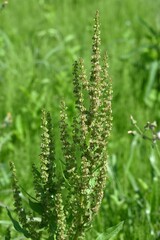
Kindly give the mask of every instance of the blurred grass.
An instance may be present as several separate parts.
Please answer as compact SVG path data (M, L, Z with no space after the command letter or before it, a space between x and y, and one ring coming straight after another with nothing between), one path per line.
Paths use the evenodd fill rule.
M14 160L17 168L21 185L25 186L27 190L31 192L31 164L34 162L38 163L38 156L40 152L40 126L41 108L46 107L51 111L56 129L58 128L59 103L62 98L68 103L70 116L73 112L72 77L72 62L79 57L84 57L88 72L89 72L91 48L92 26L94 13L99 8L101 18L102 52L107 51L109 56L110 74L113 80L114 95L113 100L113 132L109 147L109 177L102 209L94 224L96 230L102 232L123 220L125 221L124 228L118 239L159 239L160 225L160 195L158 188L160 177L153 166L155 163L159 170L156 154L149 144L137 138L132 138L126 134L131 127L130 118L131 113L143 127L148 120L160 122L158 105L151 108L144 103L142 94L145 90L141 83L146 80L141 78L140 69L136 69L132 64L137 61L138 53L130 54L144 43L146 31L145 27L140 23L140 19L144 20L158 32L160 30L159 19L160 0L140 0L107 0L87 0L65 0L61 2L57 0L51 1L18 0L9 2L7 8L0 12L0 121L2 122L8 112L12 113L13 121L12 127L4 133L0 132L2 141L9 130L11 138L5 143L0 151L0 162L1 166L0 181L0 202L12 208L12 196L10 192L10 177L8 162ZM8 220L5 209L0 206L0 219ZM88 233L87 239L94 239L94 231ZM149 160L152 155L155 159L154 164ZM143 59L141 69L146 64L145 59ZM124 60L124 56L129 54L129 58ZM0 227L1 232L4 228Z

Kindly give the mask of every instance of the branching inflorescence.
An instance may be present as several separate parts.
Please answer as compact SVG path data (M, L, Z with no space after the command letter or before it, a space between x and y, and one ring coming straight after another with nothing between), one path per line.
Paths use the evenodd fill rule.
M83 239L85 231L90 227L92 221L100 206L103 196L103 192L105 187L107 171L107 146L112 126L112 112L111 108L112 92L112 86L111 81L108 75L108 68L107 57L105 54L101 62L100 53L100 47L99 14L97 10L95 18L91 63L91 72L89 77L86 76L84 62L80 59L74 63L73 76L73 91L75 99L75 112L70 126L68 120L67 107L63 101L61 105L60 120L60 135L63 157L61 163L56 158L56 152L50 114L44 110L42 112L42 121L41 160L40 171L34 164L33 169L35 198L29 197L29 203L32 213L27 214L22 205L14 164L11 162L15 211L18 215L19 219L19 231L32 239L42 239L42 237L49 239L66 240L70 240ZM9 216L13 222L13 219L9 211ZM62 172L57 168L61 165ZM34 217L39 216L38 220Z

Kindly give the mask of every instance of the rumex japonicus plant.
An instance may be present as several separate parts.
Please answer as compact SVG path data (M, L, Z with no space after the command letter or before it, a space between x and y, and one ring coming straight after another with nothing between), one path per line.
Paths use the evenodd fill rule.
M8 214L13 223L15 229L28 238L37 240L39 239L73 240L80 239L84 239L86 230L90 227L93 219L99 209L103 196L107 174L107 151L108 141L112 126L112 110L111 106L112 96L112 85L108 73L108 66L106 53L101 62L100 45L99 13L97 10L94 21L94 30L92 47L91 66L90 77L86 75L83 59L75 61L73 69L73 90L75 102L75 109L73 119L68 119L67 108L64 101L61 104L60 119L60 130L61 150L63 154L63 159L58 163L56 156L56 149L54 131L50 113L45 110L42 111L42 130L41 143L40 170L33 164L32 171L34 180L33 185L35 192L35 197L29 195L29 206L31 211L29 213L24 209L21 196L21 191L17 179L15 166L13 162L10 164L12 173L12 182L15 212L18 214L18 221L14 220L9 209ZM60 164L61 166L61 172L58 170Z

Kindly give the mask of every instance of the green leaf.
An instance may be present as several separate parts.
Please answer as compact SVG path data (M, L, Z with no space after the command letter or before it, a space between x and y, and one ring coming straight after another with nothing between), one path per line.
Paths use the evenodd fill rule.
M150 35L157 36L158 34L158 33L152 26L147 23L144 19L140 18L140 22L144 25L143 26L147 27L145 28L149 30L148 31L152 34Z
M107 229L108 230L104 233L99 233L97 238L95 239L98 240L110 240L114 239L117 235L122 229L123 227L124 221L121 222L115 226L112 227Z
M32 201L33 200L29 199L29 205L33 211L39 213L41 216L43 212L43 207L41 203Z
M138 180L139 184L144 191L146 191L150 188L149 187L146 183L145 180L144 182L141 178L138 178Z
M17 221L12 217L11 213L7 207L7 211L8 215L11 220L16 231L21 232L19 233L23 233L26 238L30 238L30 234L26 231L28 230L23 229L18 222L19 221Z
M157 159L155 154L153 150L152 151L152 152L149 158L151 166L158 177L160 176L160 170L157 164Z
M159 64L158 61L153 61L150 65L150 70L149 75L148 82L146 86L145 93L145 99L146 101L150 93L152 88L153 88L154 83L156 80L156 75L158 71Z
M139 187L138 187L135 177L130 173L132 172L128 172L128 177L131 184L135 192L138 192L139 191Z
M20 186L24 193L34 200L37 201L37 199L32 196L21 186Z

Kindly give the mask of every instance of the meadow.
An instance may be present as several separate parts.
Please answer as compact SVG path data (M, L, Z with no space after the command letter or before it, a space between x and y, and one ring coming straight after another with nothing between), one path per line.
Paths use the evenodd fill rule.
M109 141L108 175L103 202L99 213L95 219L92 229L87 232L86 240L94 239L94 231L106 233L107 229L124 221L123 227L115 239L120 240L160 240L160 193L159 189L160 181L160 158L158 150L159 142L150 141L137 134L133 136L128 134L128 130L135 130L130 118L132 114L140 129L148 131L149 138L152 138L149 125L145 128L146 123L156 121L155 131L159 132L160 120L160 113L159 109L160 99L160 17L159 13L160 5L160 0L98 0L66 0L62 1L54 0L26 0L9 1L5 9L0 11L0 235L2 240L8 226L12 225L6 211L6 206L13 211L13 199L12 195L9 162L13 160L16 166L20 185L24 187L26 191L32 193L31 165L34 163L38 164L40 151L41 119L41 110L44 106L50 111L54 122L55 129L58 128L60 100L65 99L71 117L73 113L73 88L72 80L73 62L80 57L84 59L87 70L90 71L90 63L93 17L97 9L100 13L101 29L101 52L107 51L109 58L109 70L113 83L113 127L111 137ZM20 235L16 235L13 229L13 239L23 239Z

